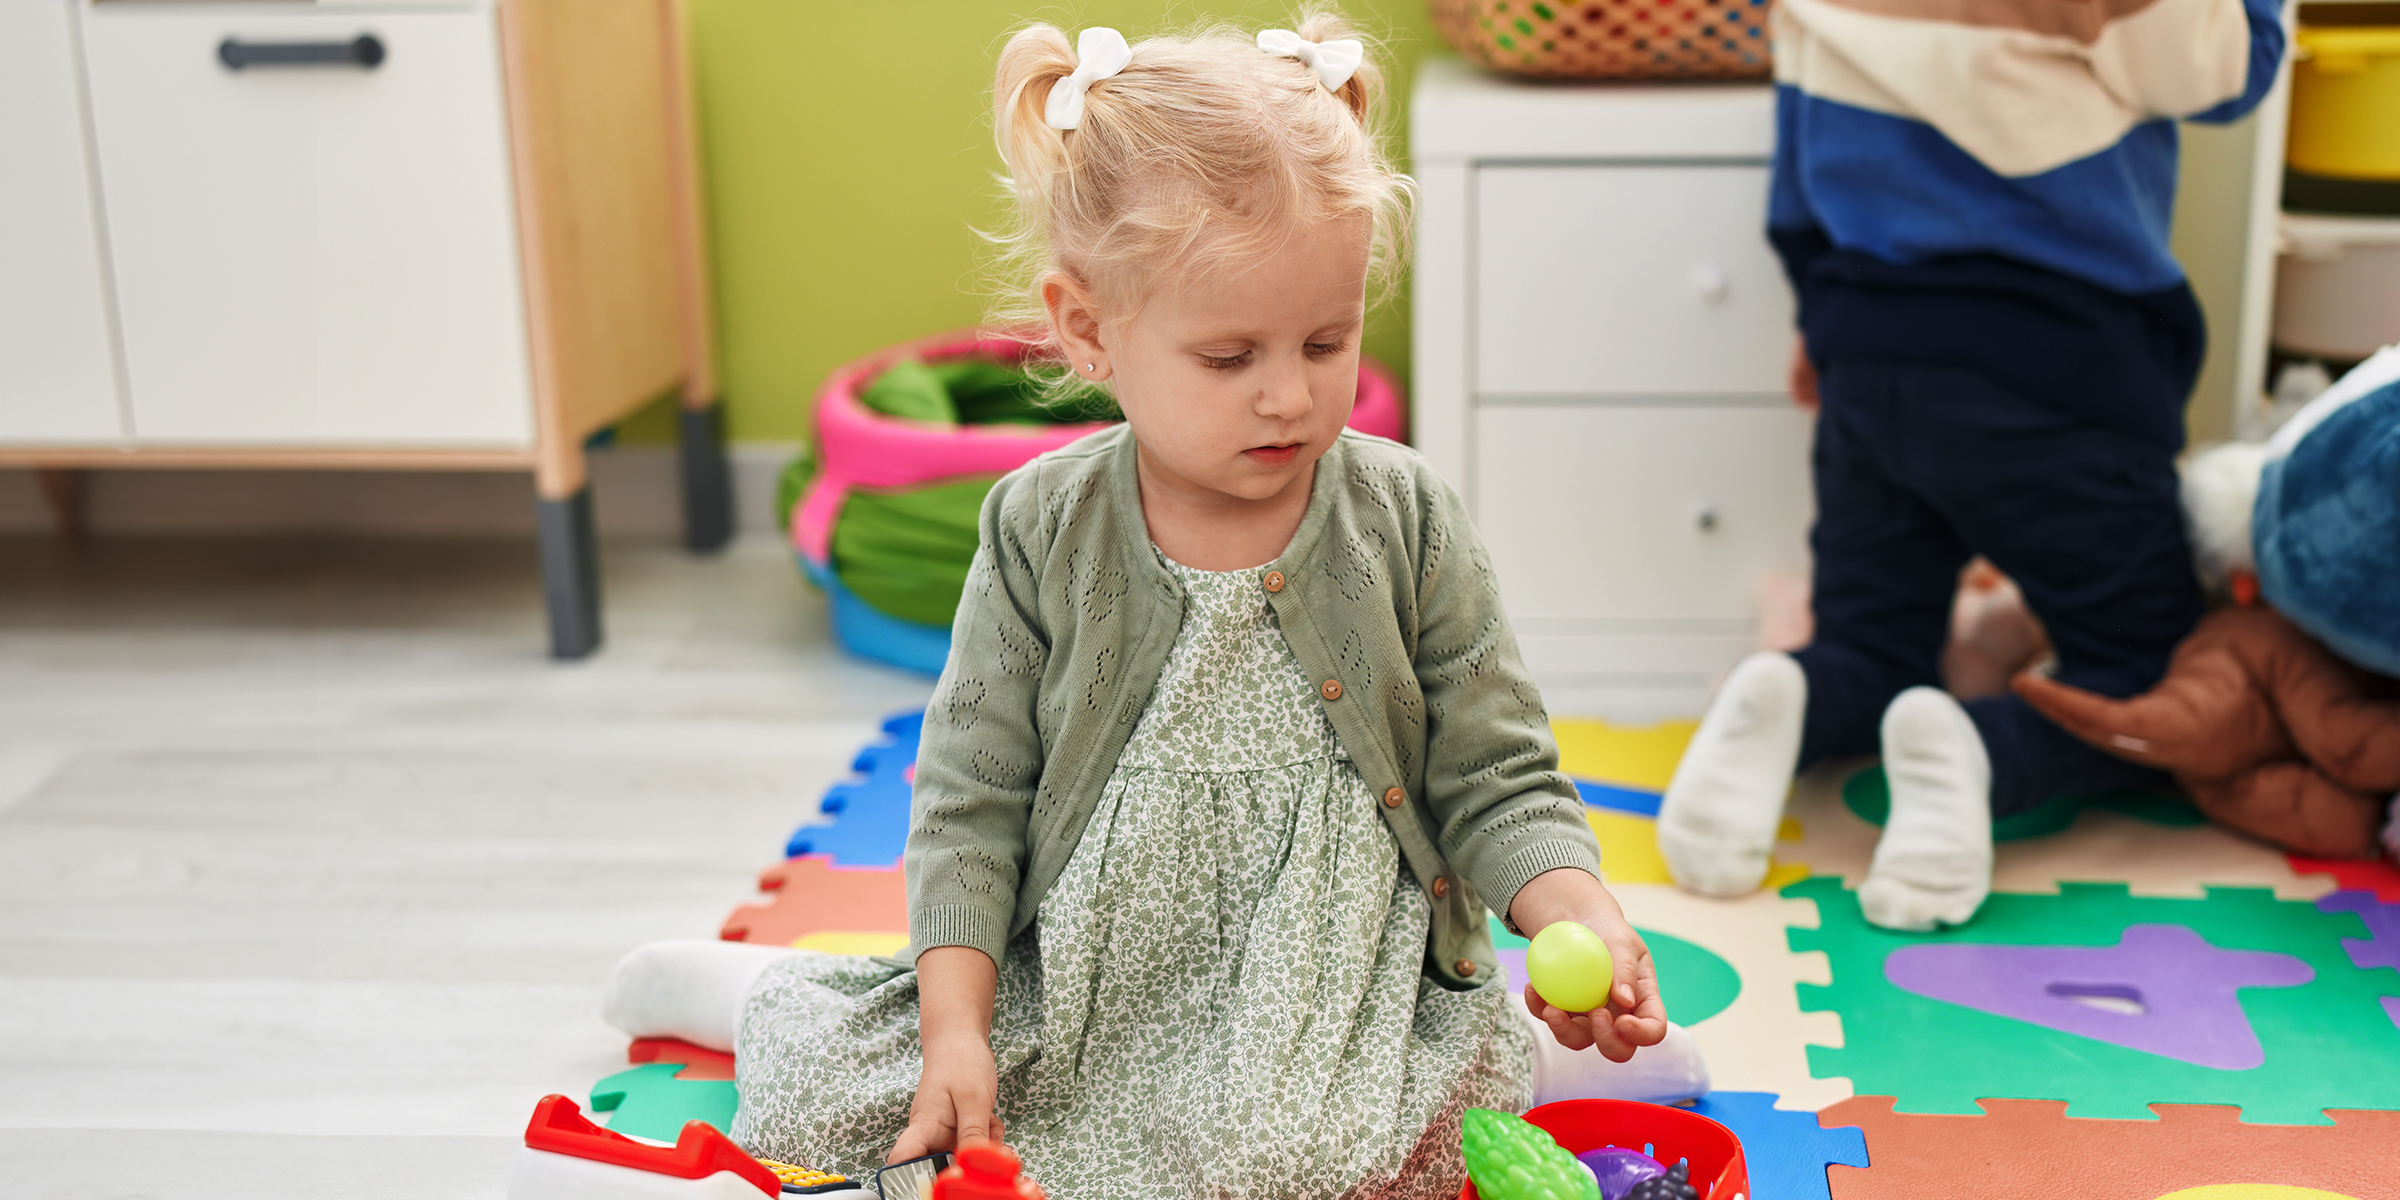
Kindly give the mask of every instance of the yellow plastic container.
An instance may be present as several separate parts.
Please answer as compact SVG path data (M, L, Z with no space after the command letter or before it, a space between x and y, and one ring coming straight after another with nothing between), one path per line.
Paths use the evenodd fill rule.
M2293 168L2310 174L2350 179L2400 181L2400 27L2303 27L2296 32L2299 55L2295 65L2287 159Z

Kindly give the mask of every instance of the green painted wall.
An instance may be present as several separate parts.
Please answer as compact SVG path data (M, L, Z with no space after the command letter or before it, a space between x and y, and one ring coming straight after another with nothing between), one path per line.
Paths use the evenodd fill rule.
M883 345L979 321L984 310L981 244L973 228L995 223L1001 208L992 176L999 166L985 110L994 56L1010 31L1027 19L1115 26L1131 37L1208 18L1226 18L1251 28L1289 24L1289 8L1274 3L1170 3L1163 0L1097 0L1070 8L1004 0L852 0L693 0L691 16L718 304L720 349L731 436L740 441L792 440L807 437L810 396L832 367ZM1421 55L1438 45L1422 0L1350 0L1351 18L1386 39L1394 80L1404 86ZM1403 294L1372 317L1367 351L1405 373L1408 363L1407 309ZM1405 115L1405 90L1393 96L1393 116ZM627 433L648 434L661 412ZM1395 148L1405 147L1405 127L1394 125Z

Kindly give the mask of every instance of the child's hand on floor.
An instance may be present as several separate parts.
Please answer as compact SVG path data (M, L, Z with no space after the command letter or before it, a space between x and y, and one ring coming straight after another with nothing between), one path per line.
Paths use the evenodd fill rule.
M904 1162L938 1152L954 1152L966 1143L1002 1139L1002 1122L995 1112L998 1072L988 1041L996 984L996 968L984 952L962 947L941 947L925 951L918 960L923 1068L908 1123L886 1162Z
M1526 884L1511 903L1510 914L1517 927L1529 936L1558 921L1575 921L1590 929L1609 948L1615 975L1606 1006L1587 1013L1569 1013L1546 1001L1529 982L1523 991L1528 1010L1549 1027L1559 1044L1575 1051L1596 1046L1607 1059L1620 1062L1630 1059L1638 1048L1658 1044L1666 1035L1667 1021L1650 953L1639 934L1625 920L1617 901L1595 877L1580 869L1567 868L1548 871Z

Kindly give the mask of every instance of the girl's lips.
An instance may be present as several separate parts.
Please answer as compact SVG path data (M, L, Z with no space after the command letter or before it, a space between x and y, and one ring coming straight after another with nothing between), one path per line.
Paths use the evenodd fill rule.
M1246 456L1263 465L1272 466L1286 465L1295 459L1299 447L1298 443L1284 446L1270 446L1254 447L1243 452Z

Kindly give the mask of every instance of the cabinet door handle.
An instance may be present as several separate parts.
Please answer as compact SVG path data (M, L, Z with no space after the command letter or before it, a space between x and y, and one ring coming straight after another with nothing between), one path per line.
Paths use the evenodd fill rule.
M225 38L217 47L217 57L228 70L239 71L252 66L353 66L371 70L381 65L388 55L382 40L371 34L362 34L348 41L302 42L245 42L233 37Z

